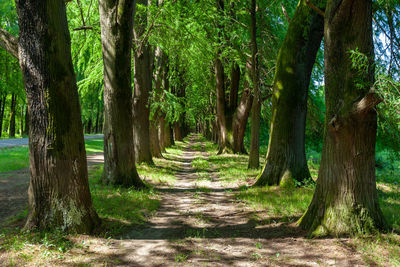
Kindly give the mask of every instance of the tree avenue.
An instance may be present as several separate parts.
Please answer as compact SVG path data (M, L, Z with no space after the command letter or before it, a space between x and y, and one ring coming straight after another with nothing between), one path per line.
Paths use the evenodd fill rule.
M398 228L400 207L396 197L400 197L398 184L400 140L400 54L400 5L399 1L345 0L248 0L244 1L224 0L136 0L17 0L0 2L0 175L11 176L20 169L12 159L25 148L3 148L1 144L29 136L29 187L27 195L28 207L25 229L69 233L99 233L116 237L136 235L131 227L145 227L138 240L154 237L146 223L153 216L174 216L182 206L192 209L191 189L219 205L219 200L234 196L246 205L260 208L284 225L283 218L299 218L296 233L309 236L369 234ZM244 238L252 238L264 230L252 227ZM217 182L219 188L210 188L205 195L199 188ZM0 255L7 242L1 239L8 234L0 232ZM168 230L170 221L159 217L154 222L167 221L163 227ZM85 141L85 134L103 134L100 139L95 136ZM232 238L231 233L222 227L222 236ZM267 231L262 233L260 240L271 239ZM256 257L260 262L269 257ZM283 202L287 213L281 212ZM0 194L5 186L0 182ZM185 258L176 256L175 261Z

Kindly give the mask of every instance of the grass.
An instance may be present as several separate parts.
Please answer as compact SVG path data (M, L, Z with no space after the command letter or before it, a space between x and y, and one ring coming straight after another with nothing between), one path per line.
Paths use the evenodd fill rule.
M144 223L147 217L150 217L154 211L158 209L159 202L158 198L154 191L150 189L142 190L138 191L131 188L123 188L110 186L101 184L100 180L103 170L103 166L101 165L90 170L89 174L91 178L89 181L90 185L93 203L95 209L100 217L103 221L103 226L102 235L114 237L122 234L133 226Z
M29 156L28 147L26 146L22 146L20 147L6 148L0 149L0 159L1 157L0 166L0 172L7 172L21 169L26 168L29 166Z
M18 170L30 167L29 166L29 151L28 146L17 146L19 147L4 148L0 148L0 159L1 157L0 166L0 172L6 172ZM90 139L85 141L85 145L87 153L88 154L98 153L103 151L103 139Z

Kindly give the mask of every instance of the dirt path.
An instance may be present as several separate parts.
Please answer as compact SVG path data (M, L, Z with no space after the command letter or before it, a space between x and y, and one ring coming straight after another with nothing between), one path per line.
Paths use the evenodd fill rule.
M192 139L183 155L179 160L181 169L176 176L178 181L172 188L164 187L158 189L162 194L161 205L156 214L152 217L147 225L134 230L119 240L107 240L98 239L90 244L85 258L79 263L100 262L118 266L362 266L367 265L360 256L345 245L348 239L308 239L292 225L285 223L275 223L266 225L257 220L254 212L235 200L234 195L235 188L227 189L222 187L214 170L210 170L210 178L208 184L198 187L198 177L191 164L197 153L189 148L198 141ZM207 157L206 153L202 152L203 157Z

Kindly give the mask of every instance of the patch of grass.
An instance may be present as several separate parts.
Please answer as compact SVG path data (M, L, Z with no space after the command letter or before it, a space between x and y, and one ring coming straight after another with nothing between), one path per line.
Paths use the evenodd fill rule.
M307 209L313 194L313 189L305 187L301 188L282 189L282 188L275 186L244 189L237 194L237 198L244 201L255 208L265 210L270 217L285 217L300 216Z
M152 180L153 182L163 184L173 185L176 180L175 173L175 169L171 169L168 165L168 161L163 160L154 158L153 160L155 164L156 165L149 165L144 163L136 166L139 174L142 179L145 177Z
M351 241L351 246L362 253L364 256L373 261L379 266L400 266L400 235L392 233L386 234L378 233L377 235L371 236L360 236L354 237Z
M182 262L186 261L189 255L181 253L176 255L175 256L175 262Z
M0 148L0 159L1 157L0 166L0 172L6 172L18 170L30 167L29 166L29 150L28 146L16 146L18 147L4 148ZM98 153L103 151L103 139L90 139L85 141L85 145L87 154Z
M103 170L103 166L98 166L91 170L89 176L92 178L89 180L94 207L101 219L103 219L104 235L109 236L117 236L123 233L133 225L144 223L149 216L159 207L159 201L157 195L151 190L140 190L121 188L99 184L99 180Z
M197 156L192 162L192 167L196 169L196 171L201 171L208 170L210 166L208 165L210 165L208 161L204 159L205 158L201 156Z
M29 167L29 151L28 146L18 146L20 147L4 148L0 149L0 172L7 172L21 169Z
M248 184L259 174L260 170L254 169L247 169L248 161L248 155L225 154L220 155L209 155L209 161L215 168L218 172L219 181L223 182L225 184ZM260 159L260 164L262 167L264 160Z
M166 152L171 155L178 156L182 156L184 147L186 146L185 143L178 141L177 142L176 140L175 145L166 148Z
M85 146L87 154L99 153L103 152L104 148L104 140L102 139L88 139L86 140L85 141Z

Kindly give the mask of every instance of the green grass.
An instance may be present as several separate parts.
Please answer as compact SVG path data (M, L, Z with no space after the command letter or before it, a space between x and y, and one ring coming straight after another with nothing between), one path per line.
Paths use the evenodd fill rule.
M153 160L155 164L156 165L149 165L144 163L137 166L137 169L139 174L142 179L146 177L146 179L150 179L154 182L157 183L173 185L176 181L176 177L174 176L175 172L175 170L170 168L167 161L160 159L158 159L154 158ZM178 166L175 167L178 168Z
M103 185L99 182L103 171L103 166L101 165L96 167L89 172L90 180L89 179L94 208L103 220L104 234L114 237L123 233L134 225L145 223L147 217L148 217L158 208L159 202L157 195L150 189L144 190L136 190Z
M99 153L103 152L104 148L104 140L102 139L88 139L86 140L85 141L85 147L87 154Z
M0 166L0 172L6 172L23 169L29 167L29 150L28 146L17 146L19 147L3 148L0 149L0 159L1 157ZM89 140L85 140L85 145L87 154L98 153L103 151L103 139L91 139Z
M240 183L238 184L251 183L258 174L259 174L260 170L254 169L247 169L248 161L248 155L242 155L228 154L216 155L215 153L209 156L209 161L218 171L219 180L225 184ZM262 166L264 161L261 157L260 160L260 165Z
M29 166L29 154L28 147L26 146L22 146L20 147L6 148L0 149L0 159L1 157L0 166L0 172L5 172L17 170L21 169L26 168Z
M286 218L300 216L305 212L313 196L313 188L308 187L300 188L283 189L276 186L267 186L265 187L249 188L241 191L237 194L237 198L247 203L256 209L261 209L266 211L267 215L273 218L280 217Z
M192 162L192 167L194 168L199 172L208 170L210 166L209 162L201 156L197 156Z

